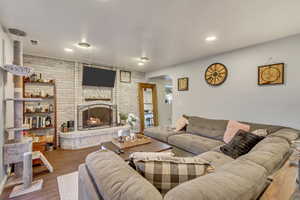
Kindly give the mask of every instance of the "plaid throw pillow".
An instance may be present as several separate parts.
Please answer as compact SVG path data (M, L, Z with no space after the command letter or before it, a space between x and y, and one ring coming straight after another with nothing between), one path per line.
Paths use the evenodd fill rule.
M192 157L188 158L170 157L163 160L161 159L149 158L144 160L134 161L137 171L157 188L164 196L169 190L182 183L204 175L213 171L213 167L206 161L200 158L194 158Z

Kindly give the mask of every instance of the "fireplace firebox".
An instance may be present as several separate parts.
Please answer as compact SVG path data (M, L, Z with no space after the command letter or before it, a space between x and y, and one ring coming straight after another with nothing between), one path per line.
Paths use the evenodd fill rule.
M97 129L110 127L118 125L117 124L117 106L115 105L104 104L96 103L98 104L94 104L80 105L78 106L78 110L77 114L78 114L77 118L78 130L84 130Z

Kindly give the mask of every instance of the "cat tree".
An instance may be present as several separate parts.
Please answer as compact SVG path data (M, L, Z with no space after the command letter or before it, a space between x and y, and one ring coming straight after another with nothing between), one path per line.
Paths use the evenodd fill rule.
M23 127L23 118L22 114L23 110L23 102L28 101L41 101L41 99L29 98L22 98L22 76L28 76L32 72L31 68L21 66L22 64L22 47L20 41L14 40L14 64L1 66L1 69L6 71L4 79L7 80L7 73L12 73L14 81L14 98L7 98L3 101L6 103L12 101L14 105L14 127L6 129L6 132L10 133L6 139L5 137L4 152L4 164L7 166L14 164L15 178L11 181L11 185L23 183L14 187L9 197L11 198L42 189L43 179L33 182L32 181L32 139L26 138L23 137L23 131L28 129L25 127ZM6 104L4 107L6 108Z

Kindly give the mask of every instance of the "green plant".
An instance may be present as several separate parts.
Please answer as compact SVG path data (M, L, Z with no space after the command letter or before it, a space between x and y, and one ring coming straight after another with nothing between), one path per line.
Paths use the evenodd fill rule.
M123 113L119 113L120 120L125 121L127 120L128 116L128 114Z

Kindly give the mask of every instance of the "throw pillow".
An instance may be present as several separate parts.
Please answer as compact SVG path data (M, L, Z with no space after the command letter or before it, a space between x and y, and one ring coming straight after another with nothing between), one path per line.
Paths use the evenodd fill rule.
M211 172L214 170L208 161L194 157L170 157L163 160L161 159L149 158L145 160L134 161L137 171L150 182L160 191L162 195L166 194L169 190L173 188L182 183L206 174Z
M179 118L176 122L175 126L175 130L176 132L180 131L186 127L189 122L188 123L188 119L183 116Z
M242 155L243 155L247 153L259 142L264 138L242 130L239 130L235 135L233 139L227 144L223 145L220 149L223 153L235 159Z
M235 135L238 131L239 130L243 130L248 132L250 129L250 125L244 124L241 123L233 120L230 120L227 125L227 127L224 135L223 140L225 143L229 143L231 140Z
M129 155L129 163L128 161L129 166L136 170L137 169L135 163L136 162L151 159L155 159L162 160L166 159L170 157L174 157L175 154L171 152L134 152Z
M129 158L135 161L145 160L150 159L165 159L170 157L174 157L175 155L174 153L170 152L135 152L130 154Z
M268 130L266 129L258 129L254 131L252 131L253 134L258 136L265 137L268 135Z

